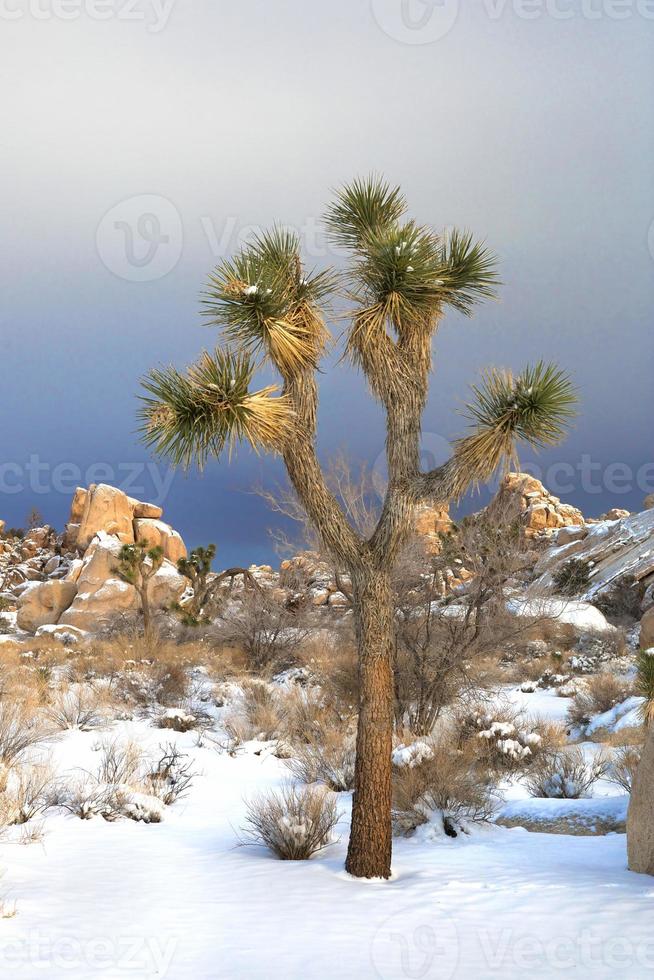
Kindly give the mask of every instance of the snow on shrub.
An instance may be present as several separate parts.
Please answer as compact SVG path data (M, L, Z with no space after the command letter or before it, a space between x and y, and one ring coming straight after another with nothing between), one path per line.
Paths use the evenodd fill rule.
M332 790L338 792L351 790L354 785L356 753L355 741L353 737L343 734L336 729L315 735L311 740L296 747L293 756L287 760L287 764L293 774L305 783L323 782Z
M493 781L482 777L476 769L476 760L469 743L465 749L458 749L452 743L425 741L406 747L408 751L395 751L393 777L393 820L395 832L407 836L418 827L429 822L447 836L454 837L469 830L470 824L485 822L491 819L498 801L498 796Z
M582 750L575 747L544 755L530 773L526 783L530 795L534 797L564 799L576 799L588 797L594 784L609 773L610 767L609 761L604 755L599 753L592 760L587 761Z
M173 803L188 791L194 775L185 755L173 744L159 748L162 753L160 759L146 758L135 742L119 743L115 741L100 742L101 760L95 773L84 773L67 785L59 786L52 803L85 820L99 816L111 823L122 817L146 823L161 822L166 807Z
M552 742L557 743L562 736L554 726L524 718L519 711L507 708L486 709L477 707L459 716L455 723L458 733L458 741L461 748L470 743L470 749L477 757L478 764L492 772L516 772L528 767Z
M307 860L332 842L334 828L340 816L334 794L323 788L314 786L299 787L286 785L276 792L260 796L247 802L246 827L243 832L241 842L247 844L264 844L281 860Z
M187 732L193 729L197 726L197 717L179 708L169 708L160 716L156 720L157 727L164 729L168 729L183 733Z

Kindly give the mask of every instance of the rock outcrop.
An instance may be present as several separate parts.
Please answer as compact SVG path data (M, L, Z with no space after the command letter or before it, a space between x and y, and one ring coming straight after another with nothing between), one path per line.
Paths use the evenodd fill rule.
M161 547L165 558L176 565L179 559L187 556L187 551L180 534L167 524L160 520L151 518L136 518L134 522L134 532L135 540L150 548Z
M156 505L131 498L119 489L107 484L92 484L88 489L77 488L72 502L70 516L65 535L65 546L71 550L75 548L81 553L87 548L96 534L102 532L115 536L123 544L135 543L135 523L140 520L151 520L158 521L162 516L162 509Z
M541 585L546 588L551 586L554 573L573 557L590 563L590 585L581 598L591 602L608 591L618 582L626 577L643 587L654 577L654 509L635 514L621 520L595 523L587 527L587 533L583 538L570 541L564 536L566 532L558 532L553 547L548 548L536 563L534 571Z
M165 561L150 582L150 602L153 609L166 609L179 600L188 583L177 571L176 561L187 554L182 537L161 519L163 510L156 505L135 500L116 488L105 484L76 489L66 530L56 551L54 530L48 527L33 529L13 550L15 566L9 569L8 584L14 588L17 604L17 627L30 631L58 626L65 629L95 632L105 628L115 616L136 614L140 607L136 589L121 580L116 571L120 549L124 544L139 541L151 545L162 545Z
M540 481L528 474L522 473L510 473L505 476L495 497L487 509L490 514L501 513L505 519L519 518L524 527L525 537L530 538L550 535L557 529L567 527L583 527L586 523L583 514L577 508L561 502L559 498L551 494Z
M19 628L32 632L43 625L57 623L60 617L71 604L77 593L76 583L57 580L49 581L31 583L21 596L17 616L17 624Z
M435 507L428 504L421 504L416 508L415 517L415 530L423 541L428 554L438 554L441 547L440 534L449 532L453 525L447 505Z
M61 626L72 626L82 630L94 632L106 627L117 616L135 614L139 608L138 596L134 588L120 579L116 572L117 560L122 544L117 537L100 532L94 539L86 553L75 584L75 598L56 623ZM186 581L169 562L165 562L150 582L150 600L153 608L165 608L178 600L186 586Z

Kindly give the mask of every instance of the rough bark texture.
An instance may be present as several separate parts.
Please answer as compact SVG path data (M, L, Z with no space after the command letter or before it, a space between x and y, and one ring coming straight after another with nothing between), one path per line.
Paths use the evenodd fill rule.
M357 739L357 750L351 831L346 866L348 872L359 877L389 878L391 871L391 763L394 696L392 662L392 601L389 575L384 572L365 575L362 581L353 580L361 691Z
M654 875L654 726L652 725L633 782L627 820L628 866L631 871Z

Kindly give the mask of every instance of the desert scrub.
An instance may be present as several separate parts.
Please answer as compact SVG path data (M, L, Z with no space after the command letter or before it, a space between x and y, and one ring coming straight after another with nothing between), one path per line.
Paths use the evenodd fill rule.
M628 684L611 673L607 672L588 677L584 682L583 686L579 686L576 694L568 710L567 721L574 728L583 729L589 724L593 716L605 713L628 697L631 692Z
M616 750L610 762L607 778L628 793L631 793L633 779L640 762L642 754L642 746L636 745L624 745Z
M475 706L455 717L454 728L456 744L475 760L478 770L483 773L488 772L510 774L518 773L531 766L539 756L565 741L565 732L557 725L527 718L519 711L510 707L495 707Z
M7 825L22 825L41 814L54 805L57 795L57 780L52 764L48 761L34 763L23 763L16 767L10 774L5 791L0 794L0 823Z
M499 799L492 777L481 778L476 765L477 761L469 745L462 750L449 743L439 743L428 738L393 752L393 822L395 832L405 836L412 833L417 827L430 821L437 821L447 836L455 837L470 824L490 821Z
M578 746L543 755L530 772L526 785L531 796L539 798L576 799L588 797L592 786L600 779L608 775L610 771L610 762L603 753L599 753L590 761L586 760L583 752Z
M317 786L296 787L290 784L282 787L279 791L260 796L247 802L246 826L242 834L241 842L247 844L264 844L281 860L307 860L332 842L334 829L339 818L336 797L329 791Z
M93 684L83 683L61 688L54 693L51 704L45 709L45 716L57 732L75 729L86 731L99 727L106 723L108 707L106 693L101 692Z
M15 701L0 700L0 792L4 788L9 770L22 759L29 748L44 741L52 735L51 731L33 710L30 705Z
M572 558L553 574L554 589L558 594L570 597L577 596L587 590L590 584L591 574L593 566L592 562L582 559Z
M287 765L293 774L305 783L321 782L335 792L348 791L354 787L356 749L354 736L342 733L341 729L331 729L315 735L294 749L294 756L287 761Z

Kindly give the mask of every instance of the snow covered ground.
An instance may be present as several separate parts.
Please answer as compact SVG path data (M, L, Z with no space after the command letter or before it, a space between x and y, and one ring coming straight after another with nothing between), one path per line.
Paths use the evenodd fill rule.
M394 876L388 883L351 880L343 871L350 797L342 793L341 840L309 862L279 862L262 848L237 846L244 815L244 799L287 780L287 766L255 742L233 757L209 746L197 747L195 733L162 732L139 720L115 724L111 736L132 737L147 749L173 738L193 759L197 774L189 797L168 808L161 824L83 820L53 812L45 818L45 841L24 847L7 837L0 842L0 863L6 872L0 886L6 903L16 902L17 916L0 920L0 977L87 980L94 977L182 980L212 980L216 978L400 978L553 977L574 971L575 977L650 977L654 971L654 879L626 871L625 836L569 837L490 827L453 840L436 836L428 824L409 839L395 841ZM51 747L59 768L95 768L98 733L71 732Z

